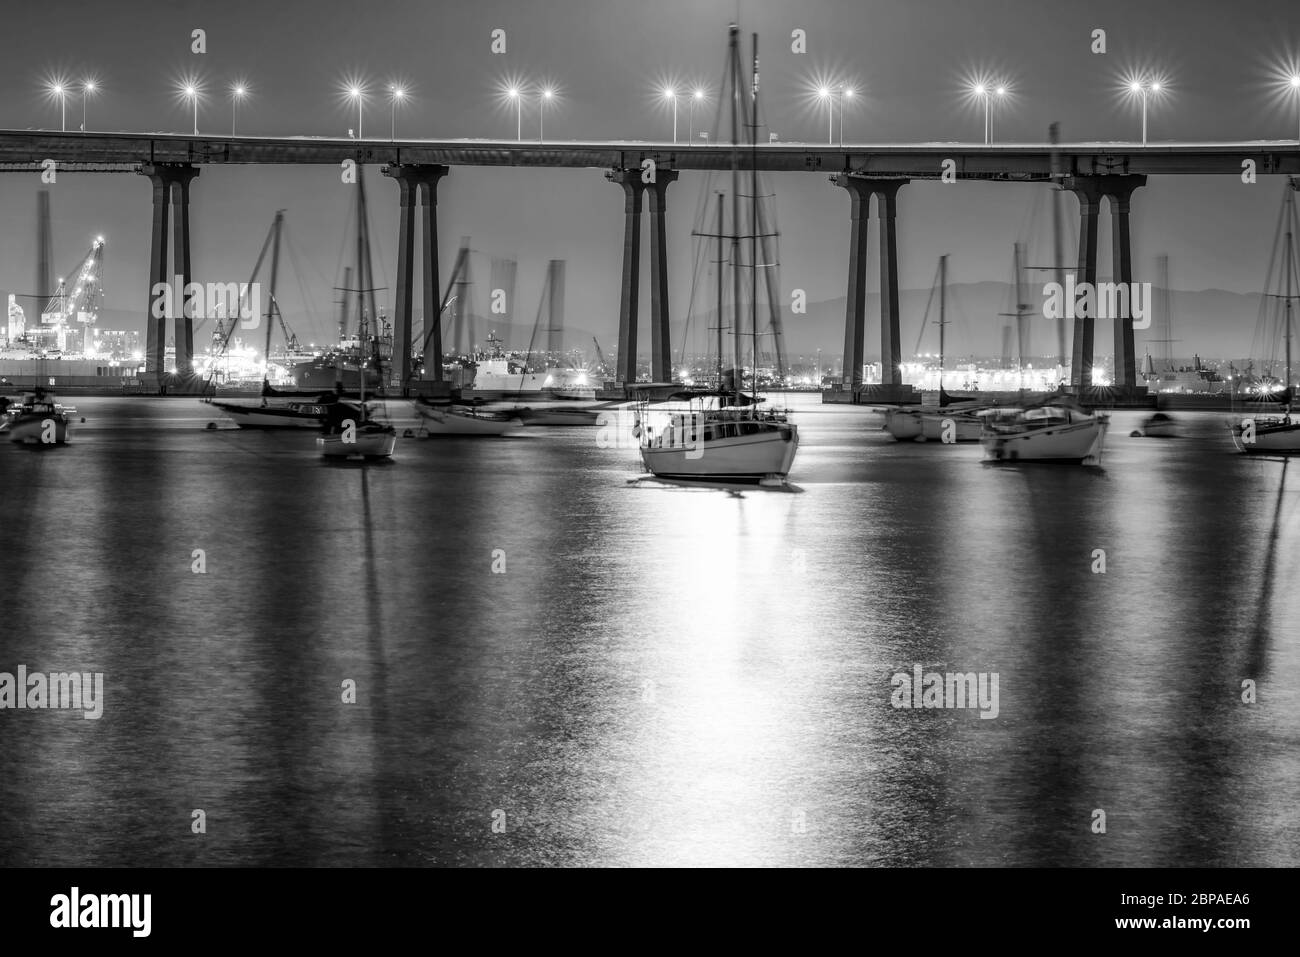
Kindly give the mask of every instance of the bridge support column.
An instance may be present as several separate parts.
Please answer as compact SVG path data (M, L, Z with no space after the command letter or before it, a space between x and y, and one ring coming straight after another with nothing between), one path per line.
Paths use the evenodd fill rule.
M625 194L625 223L620 305L618 359L616 379L620 386L635 384L637 376L637 350L641 217L644 186L641 181L639 169L609 170L605 175L607 179L622 186Z
M651 327L652 379L656 382L672 382L670 325L665 221L667 188L679 175L677 171L658 168L656 172L655 181L645 187L649 197L651 252Z
M1132 275L1130 205L1132 192L1146 184L1146 176L1138 174L1068 177L1064 186L1076 194L1080 203L1080 232L1077 286L1087 283L1093 288L1093 308L1085 316L1077 301L1073 305L1075 314L1071 368L1071 385L1077 388L1090 388L1093 382L1096 317L1103 298L1096 286L1098 277L1098 219L1103 199L1109 199L1112 223L1112 281L1131 291ZM1138 386L1130 299L1126 291L1105 302L1125 307L1121 315L1114 317L1114 386L1131 391Z
M901 359L899 289L896 222L897 192L908 180L893 180L886 183L877 182L878 212L880 219L880 252L882 385L901 386Z
M403 395L408 394L413 374L412 350L415 219L417 204L421 223L422 301L426 343L423 358L424 368L432 371L434 381L441 382L443 377L443 355L441 329L437 220L437 187L441 178L449 172L448 166L433 164L403 164L384 166L383 173L396 181L399 188L399 231L398 264L392 374Z
M1117 177L1104 177L1103 182L1104 193L1109 199L1112 224L1112 252L1113 266L1112 279L1130 291L1130 296L1121 300L1130 307L1114 319L1115 371L1115 385L1128 390L1137 389L1137 374L1131 300L1133 274L1131 253L1130 204L1132 192L1146 184L1146 175L1131 174Z
M153 209L150 252L150 284L146 310L145 374L154 377L162 392L168 373L165 361L168 315L154 315L161 310L154 291L161 285L171 286L173 275L169 275L168 231L171 205L177 206L174 227L175 275L180 277L181 289L172 289L172 304L177 372L184 377L193 373L193 312L186 310L185 286L193 280L189 238L189 183L200 171L189 164L144 164L139 172L149 178L153 189Z
M865 337L866 261L871 198L874 194L878 199L880 260L882 385L893 387L901 385L901 360L896 217L898 190L910 181L906 179L871 179L846 173L832 176L831 181L849 192L851 199L851 226L848 287L846 310L842 383L856 393L861 390Z
M1076 288L1087 282L1094 290L1094 305L1097 267L1098 218L1102 193L1097 177L1068 177L1066 181L1066 188L1075 193L1080 203L1080 226ZM1074 312L1071 370L1071 385L1077 389L1091 388L1094 358L1095 310L1084 310L1090 314L1081 316L1077 300L1071 306Z
M871 191L867 181L843 173L832 177L832 182L848 191L851 199L851 226L848 281L844 337L842 384L856 393L861 389L864 356L867 231L869 227Z

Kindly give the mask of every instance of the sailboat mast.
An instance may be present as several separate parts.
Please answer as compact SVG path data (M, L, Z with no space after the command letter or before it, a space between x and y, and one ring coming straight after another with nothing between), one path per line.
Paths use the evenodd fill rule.
M939 265L939 324L940 328L939 341L939 391L941 400L943 395L944 360L946 316L946 267L948 255L944 254L940 256Z
M733 344L736 373L743 375L741 336L741 309L740 202L739 145L740 69L738 43L738 25L731 24L729 30L729 69L731 74L732 92L730 107L732 148L730 155L732 195L732 220L731 257L733 280ZM733 384L737 391L743 386L743 382Z
M1013 245L1013 287L1017 341L1017 354L1018 388L1023 388L1024 356L1026 344L1024 340L1025 322L1022 283L1021 244L1017 241Z
M367 290L369 286L367 268L369 264L366 248L365 224L366 212L363 174L358 170L357 232L356 265L358 280L357 294L358 312L359 367L361 415L364 419L365 403L366 355L366 340L367 326L366 308Z
M266 326L265 355L267 367L263 382L269 381L269 364L274 312L276 308L275 300L277 283L281 233L283 218L283 210L277 210L272 228L273 238L269 296L267 302L265 320Z
M758 206L757 135L758 123L759 63L757 49L757 33L752 33L752 75L750 141L751 149L751 214L750 218L751 288L751 339L753 362L751 377L751 397L757 402L758 361L757 302L758 257L757 250L759 225Z
M717 372L717 389L722 390L723 336L723 306L724 290L723 267L724 263L723 236L725 217L725 193L719 192L717 198L717 234L716 238L717 254L717 303L716 318Z
M1285 347L1286 351L1285 360L1286 381L1284 385L1284 390L1290 389L1291 383L1291 376L1292 356L1291 352L1292 340L1291 312L1292 306L1292 269L1293 255L1292 251L1293 233L1289 228L1286 234L1285 265L1285 286L1284 309L1285 333ZM1288 202L1293 204L1293 200L1289 195Z

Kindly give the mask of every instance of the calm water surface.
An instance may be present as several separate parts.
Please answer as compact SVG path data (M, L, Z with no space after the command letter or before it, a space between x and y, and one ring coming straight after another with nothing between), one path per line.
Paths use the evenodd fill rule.
M1184 414L1184 439L1132 439L1140 413L1115 413L1102 468L982 465L979 447L894 444L869 411L798 400L801 446L791 478L802 492L726 491L628 485L640 472L635 449L597 448L596 429L551 429L508 440L401 440L392 465L330 466L316 457L312 436L202 429L217 416L193 399L71 399L86 418L68 448L33 450L2 443L0 670L104 672L104 714L97 722L68 711L0 710L0 865L1295 865L1300 863L1300 617L1299 465L1234 455L1219 414ZM924 670L997 673L1000 712L893 708L892 674ZM1257 703L1241 703L1243 679L1257 682ZM191 833L192 810L206 811L206 834ZM1106 811L1106 834L1091 833L1095 809ZM205 552L206 575L192 572L194 549ZM346 680L356 682L356 704L341 701Z

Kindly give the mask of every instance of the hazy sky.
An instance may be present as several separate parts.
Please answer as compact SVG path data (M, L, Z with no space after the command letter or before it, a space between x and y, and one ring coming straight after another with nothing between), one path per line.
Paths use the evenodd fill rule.
M369 83L363 131L388 137L387 85L398 81L412 93L397 115L399 136L513 138L516 116L498 89L510 79L530 90L551 82L560 94L545 117L546 139L670 139L672 111L657 94L666 82L709 90L713 100L694 120L711 128L729 19L760 34L765 116L782 141L826 141L826 111L808 93L820 81L852 84L860 93L844 110L848 142L973 141L982 138L982 114L964 90L977 74L1008 84L1013 94L993 115L996 141L1043 141L1050 121L1060 120L1066 140L1134 140L1140 136L1140 111L1120 94L1122 78L1144 68L1160 74L1169 94L1149 107L1150 140L1273 140L1297 135L1297 100L1278 83L1300 56L1300 12L1293 0L1093 2L1042 0L803 0L797 3L682 0L476 0L472 2L122 2L100 6L53 0L6 11L0 73L0 128L58 128L59 108L43 91L44 79L94 77L101 89L88 103L90 129L187 132L193 117L174 92L180 76L195 74L205 90L198 128L216 134L230 131L230 82L242 78L253 92L238 114L241 133L345 135L357 115L339 93L346 76ZM548 259L568 259L568 320L614 339L617 321L623 194L596 170L455 169L439 188L443 281L462 234L487 253L519 258L519 316L532 319ZM274 209L284 207L317 315L302 337L327 338L349 196L333 168L204 168L193 189L193 247L197 280L246 278ZM1247 186L1234 176L1157 178L1134 197L1136 278L1151 278L1156 255L1167 252L1174 287L1255 291L1263 280L1281 188L1278 177ZM928 288L938 254L949 253L953 282L1006 279L1012 241L1045 239L1046 218L1030 215L1042 186L915 183L900 193L900 274L904 287ZM52 190L56 271L70 269L97 233L105 234L108 306L145 312L150 209L148 181L134 175L62 174ZM773 176L782 238L782 289L804 288L813 301L844 295L849 202L821 173ZM34 283L37 174L0 172L0 289L29 292ZM668 194L674 318L686 309L692 257L690 234L703 176L686 172ZM396 258L396 187L373 171L369 179L378 262L392 285ZM537 137L536 97L523 110L524 137ZM80 94L66 103L70 130L81 125ZM1105 55L1091 53L1091 33L1099 27L1108 35ZM207 54L189 52L195 27L207 31ZM506 30L506 54L490 53L492 30ZM807 31L807 53L790 51L794 29ZM678 127L685 138L688 105L681 102ZM298 298L292 272L281 298Z

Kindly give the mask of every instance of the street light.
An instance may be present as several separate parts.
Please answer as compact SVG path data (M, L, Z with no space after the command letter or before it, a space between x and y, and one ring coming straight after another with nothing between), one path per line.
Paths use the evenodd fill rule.
M1008 91L1006 85L990 86L982 82L977 82L971 86L971 94L983 102L984 114L984 143L988 146L991 142L991 98L996 95L1000 100L1007 95Z
M846 87L841 87L839 91L839 120L840 130L839 145L843 148L844 142L843 107L845 98L852 98L854 95L854 90Z
M688 146L693 142L693 115L696 102L703 102L705 95L704 90L697 88L693 93L688 105Z
M247 95L248 91L246 87L241 83L236 83L231 87L232 107L232 120L231 133L232 139L236 134L236 121L238 104Z
M539 143L544 142L544 106L554 97L554 92L550 87L542 89L539 100Z
M1157 81L1148 82L1135 80L1129 84L1130 92L1140 96L1141 100L1142 120L1142 146L1147 146L1147 103L1149 94L1159 93L1162 85Z
M193 107L193 134L197 136L197 114L198 92L196 85L192 83L188 83L183 88L183 94L192 101Z
M1297 100L1298 128L1298 140L1300 140L1300 74L1290 76L1289 83L1292 89L1296 92Z
M51 94L59 99L61 106L61 130L66 133L66 88L62 83L56 82L51 85L50 90Z
M517 111L517 142L522 142L522 102L521 91L516 87L512 86L507 91L507 95L515 102Z
M87 130L87 97L96 91L96 83L92 80L85 80L82 85L83 117L83 121L81 129L84 134Z
M391 103L391 132L390 139L395 142L395 117L397 104L404 99L405 95L404 89L395 85L390 85Z
M671 99L673 107L673 144L677 145L677 111L678 97L676 91L672 88L665 88L662 95L666 99Z
M357 104L358 114L357 139L362 139L362 123L363 121L362 108L364 96L364 91L358 84L352 84L348 89L347 94L350 99L354 99Z
M827 105L828 121L828 145L833 145L834 138L833 129L833 107L832 94L829 87L823 86L818 91L819 97L825 101Z

